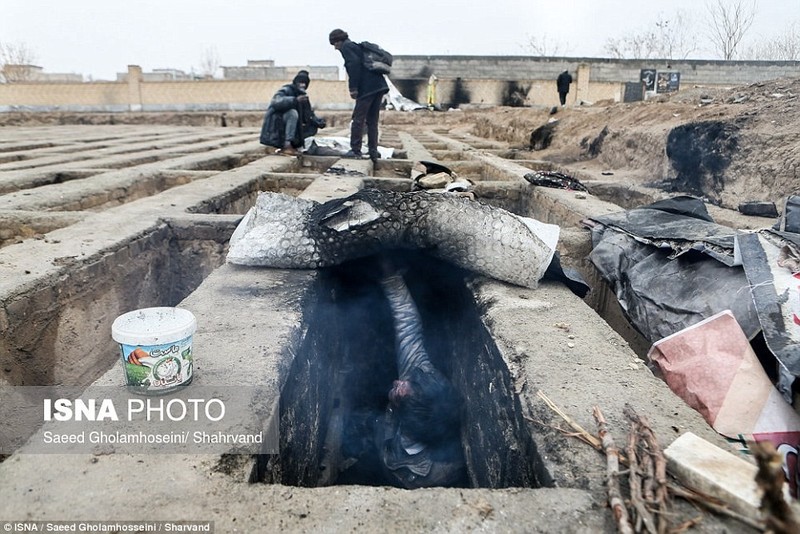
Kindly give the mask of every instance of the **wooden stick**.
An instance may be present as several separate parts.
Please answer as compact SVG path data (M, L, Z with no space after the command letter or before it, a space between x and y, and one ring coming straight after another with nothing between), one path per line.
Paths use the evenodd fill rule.
M524 419L532 423L555 430L568 437L573 437L578 439L598 450L601 450L597 447L595 447L595 442L597 442L597 438L587 433L586 434L576 431L571 432L558 426L534 419L526 415L522 415Z
M630 523L627 510L621 495L619 484L619 453L614 443L613 438L606 428L606 422L599 406L593 407L593 414L597 422L599 434L602 446L607 458L607 474L608 500L615 518L619 532L626 534L633 534L633 529Z
M682 523L670 531L670 534L679 534L688 530L700 523L702 520L702 515L697 517L689 520Z
M738 513L732 510L726 505L717 499L703 493L680 486L676 484L671 483L667 485L669 490L673 495L679 496L689 501L714 512L736 519L752 527L761 531L765 529L764 523Z
M587 431L565 413L543 392L540 389L537 394L551 409L564 419L565 422L577 432L581 434L581 438L584 439L594 447L598 451L602 449L601 442L593 435Z
M624 414L639 427L641 436L646 445L653 460L655 469L655 478L657 485L655 493L655 501L658 508L658 534L665 534L669 528L669 524L667 516L668 512L668 503L669 497L667 487L667 471L666 467L667 463L657 439L646 418L638 415L630 405L626 405L623 410Z
M654 519L642 497L641 479L639 473L639 467L637 459L637 446L639 434L637 424L632 422L628 438L627 453L629 473L630 500L636 514L636 530L640 533L642 524L649 534L654 534L657 532Z
M699 491L687 488L674 482L669 482L667 486L670 493L712 512L730 517L759 530L764 530L764 523L737 513L729 508L720 500ZM603 452L602 445L596 437L590 434L571 419L546 396L543 392L539 391L538 395L559 415L580 435L582 440L599 452ZM627 459L620 455L619 459L623 464L627 464Z
M653 459L650 453L642 456L641 462L645 480L644 481L643 493L646 500L651 503L656 503L655 490L655 469Z
M765 518L766 527L777 534L788 534L800 532L800 524L795 517L791 508L784 498L783 491L785 480L783 469L783 458L777 451L773 443L766 441L759 443L755 442L750 444L750 448L754 455L757 463L758 469L755 480L758 486L763 492L760 508Z

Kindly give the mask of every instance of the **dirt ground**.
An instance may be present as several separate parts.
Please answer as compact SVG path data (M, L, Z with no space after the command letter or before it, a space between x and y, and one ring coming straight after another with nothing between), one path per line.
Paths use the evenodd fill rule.
M625 180L632 184L657 187L671 193L687 193L706 198L710 203L734 210L744 201L770 201L779 206L783 198L797 190L800 170L800 78L782 79L725 89L687 88L668 96L661 96L638 103L618 103L600 102L561 109L551 115L549 110L526 108L502 108L475 118L472 134L508 142L510 146L529 151L531 132L551 120L556 120L549 148L532 151L535 158L556 162L570 169L601 173L605 179Z
M384 122L430 125L452 134L460 132L507 143L510 148L520 151L517 159L539 159L554 162L562 168L611 181L624 181L633 185L654 187L668 193L686 193L705 198L711 204L735 210L744 201L771 201L780 207L783 198L796 190L800 164L800 78L785 78L728 88L687 87L674 94L660 95L636 103L584 102L558 109L538 107L465 109L440 113L421 112L385 114ZM532 147L531 132L546 125L552 130L548 146L543 149L541 139Z

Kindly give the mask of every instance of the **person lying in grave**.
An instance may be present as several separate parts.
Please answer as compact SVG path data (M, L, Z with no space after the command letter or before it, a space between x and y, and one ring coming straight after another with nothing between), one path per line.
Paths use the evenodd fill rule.
M459 393L444 374L434 367L423 344L421 317L402 276L387 258L381 261L382 273L380 283L388 300L394 321L398 377L388 395L389 403L384 415L375 428L375 439L382 470L391 484L406 488L459 485L465 480L465 466L460 445L460 421L461 401Z

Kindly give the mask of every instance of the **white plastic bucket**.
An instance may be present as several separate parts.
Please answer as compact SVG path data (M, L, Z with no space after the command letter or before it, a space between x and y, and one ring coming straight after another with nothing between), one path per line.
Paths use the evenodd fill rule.
M193 370L192 337L196 330L197 323L193 314L185 309L169 307L154 307L135 310L121 315L115 319L112 325L112 338L119 343L126 381L128 388L141 394L165 394L187 385L192 381Z

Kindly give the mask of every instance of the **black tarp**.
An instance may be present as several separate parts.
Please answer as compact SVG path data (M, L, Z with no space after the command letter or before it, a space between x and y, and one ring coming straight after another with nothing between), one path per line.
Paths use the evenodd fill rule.
M589 257L604 279L610 283L623 310L634 327L651 343L701 321L723 310L730 309L750 340L761 330L751 296L747 278L741 266L734 266L735 230L713 222L701 200L691 197L676 197L641 208L590 219L586 222L593 230L593 249Z
M713 222L702 201L693 197L680 196L651 204L647 206L590 219L604 226L626 233L644 244L671 250L670 258L675 258L691 250L700 251L727 265L731 266L735 264L734 258L735 230Z

